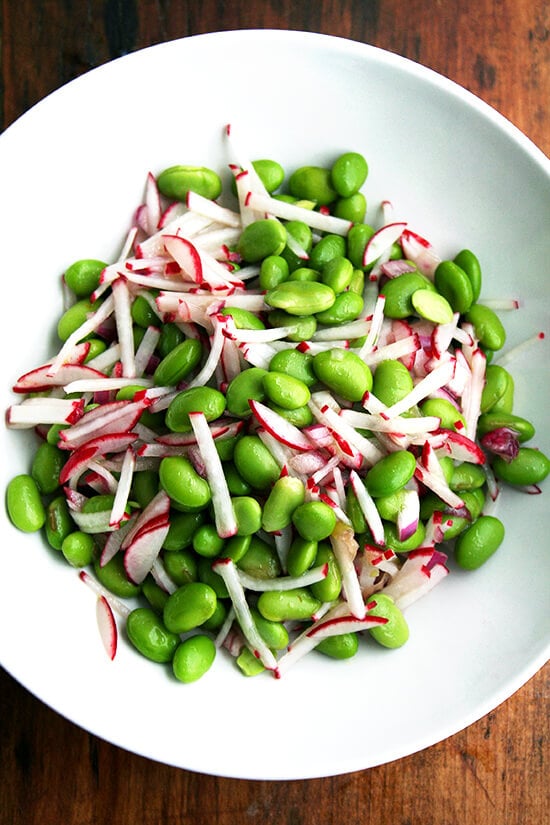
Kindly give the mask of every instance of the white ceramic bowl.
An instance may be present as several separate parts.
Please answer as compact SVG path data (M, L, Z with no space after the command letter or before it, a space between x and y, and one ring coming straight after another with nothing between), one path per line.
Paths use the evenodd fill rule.
M228 162L222 127L229 122L239 125L251 157L276 157L289 169L307 162L327 162L343 149L363 152L371 165L366 191L372 215L382 198L390 198L411 227L430 238L444 257L465 246L475 250L483 265L485 297L516 295L523 299L522 311L505 316L510 346L549 324L550 170L547 158L506 120L474 96L427 69L376 48L336 38L296 32L244 31L199 36L156 46L104 65L57 91L27 113L0 137L0 203L3 240L2 407L10 405L13 379L51 354L60 302L59 273L79 257L115 257L148 173L175 163L203 163L220 169ZM122 644L114 663L106 657L96 632L94 596L38 536L19 534L2 515L1 537L0 661L12 675L44 702L80 726L121 747L165 763L207 773L253 779L309 778L367 768L423 749L471 724L511 695L547 661L550 648L550 567L547 526L548 488L541 497L506 493L501 507L508 535L499 552L477 573L453 572L430 596L408 609L411 642L394 653L371 646L349 662L339 663L314 655L278 681L266 676L246 680L223 655L202 681L185 687ZM549 352L544 342L513 364L518 410L538 427L537 445L548 452ZM2 484L28 467L33 437L1 429Z

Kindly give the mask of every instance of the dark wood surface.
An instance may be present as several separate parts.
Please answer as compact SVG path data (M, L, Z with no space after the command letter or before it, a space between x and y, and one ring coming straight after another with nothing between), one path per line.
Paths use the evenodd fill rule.
M334 778L291 782L260 782L220 779L166 767L125 752L86 733L44 706L0 670L0 825L86 825L96 823L155 825L195 824L306 825L355 822L400 825L542 825L550 820L550 666L546 666L510 699L486 717L442 743L391 764ZM465 86L504 114L545 152L550 155L550 5L544 0L285 0L267 2L208 0L4 0L2 7L1 128L5 128L32 105L65 82L113 58L142 47L183 36L222 29L247 28L290 28L333 34L377 45L422 63Z

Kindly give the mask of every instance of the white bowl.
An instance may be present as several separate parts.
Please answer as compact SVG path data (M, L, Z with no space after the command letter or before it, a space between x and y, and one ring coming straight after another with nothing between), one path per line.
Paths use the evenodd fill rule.
M225 167L228 157L222 129L228 121L238 126L251 157L275 157L289 170L304 163L327 162L344 149L364 152L371 169L365 189L373 219L381 199L390 198L400 214L447 258L465 246L475 251L483 264L485 297L516 295L523 299L522 310L505 316L510 346L549 325L550 170L547 158L498 113L453 83L407 60L366 45L321 35L266 30L229 32L193 37L149 48L102 66L55 92L12 125L0 138L1 222L3 237L2 407L13 402L10 386L18 375L49 357L55 346L54 331L61 304L59 274L77 257L115 258L148 173L179 162ZM211 774L254 779L308 778L359 770L405 756L440 741L483 716L516 691L547 661L550 648L550 574L546 492L538 497L506 492L501 507L508 535L499 552L476 573L453 572L436 590L408 610L411 641L397 652L371 646L343 664L314 654L278 681L266 675L246 680L223 655L203 680L185 687L122 643L114 663L105 656L97 633L93 595L39 537L20 534L2 516L0 627L0 662L21 684L68 719L116 745L164 763ZM548 347L544 341L510 366L516 382L516 409L538 426L537 445L550 452L547 419L550 379ZM1 430L2 482L27 469L34 439L28 433Z

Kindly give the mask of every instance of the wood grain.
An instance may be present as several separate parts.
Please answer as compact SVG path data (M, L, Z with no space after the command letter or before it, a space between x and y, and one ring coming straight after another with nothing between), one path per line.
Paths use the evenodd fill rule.
M305 825L357 822L402 825L456 825L469 822L487 825L527 825L549 821L550 668L548 664L508 701L468 729L416 755L366 771L325 779L290 782L252 782L212 777L170 768L125 752L77 728L32 697L5 672L0 671L0 825L124 825L138 822L142 825L235 825ZM105 0L3 0L1 17L2 65L0 124L2 129L54 89L94 67L130 51L170 39L214 30L242 28L289 28L333 34L376 45L415 60L458 82L501 112L545 152L550 155L550 5L544 0L356 0L317 0L260 2L219 0Z

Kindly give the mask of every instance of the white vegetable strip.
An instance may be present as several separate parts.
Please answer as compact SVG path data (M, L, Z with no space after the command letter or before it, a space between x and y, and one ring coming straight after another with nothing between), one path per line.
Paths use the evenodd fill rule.
M207 218L230 227L237 228L241 228L241 219L239 213L219 205L218 203L195 192L189 191L187 198L187 206L190 211Z
M354 560L358 549L358 545L354 537L354 532L352 528L338 522L330 537L330 542L342 576L342 583L350 611L353 616L360 619L364 618L366 610L354 564Z
M246 205L258 211L265 212L285 220L299 220L311 227L326 232L346 236L352 225L349 221L292 204L281 201L268 195L261 195L249 191L246 201Z
M346 423L344 419L328 406L318 407L316 399L316 394L313 394L308 404L313 415L319 422L324 424L356 448L367 461L373 464L380 460L384 454L378 447L355 430L355 428Z
M121 472L112 508L110 522L111 526L115 526L121 523L127 503L133 478L133 475L136 464L136 458L135 453L132 447L128 447L124 456Z
M9 407L7 413L7 424L11 427L29 428L40 424L58 424L68 423L73 416L78 417L83 411L83 400L48 398L30 398Z
M48 375L53 376L65 361L69 360L69 356L75 345L88 335L97 330L104 321L111 316L114 310L114 297L111 295L100 305L93 315L89 318L67 338L60 351L52 362L48 371Z
M85 570L81 570L79 573L79 578L99 596L103 596L107 601L113 610L123 618L126 619L131 611L129 607L100 584L97 579Z
M314 334L311 341L332 341L344 339L352 339L361 337L367 335L372 324L371 320L366 319L364 320L354 321L334 327L327 327L322 329L318 329Z
M323 580L328 574L328 565L326 563L310 569L298 577L282 576L275 578L259 578L251 576L243 571L238 571L239 578L244 588L250 590L258 592L288 590L308 586Z
M224 327L224 322L217 319L214 322L214 332L211 338L210 346L210 350L206 361L199 373L188 383L187 388L203 386L207 383L214 374L222 352L224 341L224 337L223 333Z
M153 386L153 379L140 377L134 377L106 378L91 379L93 380L80 379L69 383L64 386L64 391L67 394L117 390L127 386L141 385L144 389Z
M238 572L232 560L226 558L215 561L212 567L223 579L228 591L240 629L249 645L267 669L276 670L277 662L273 654L259 633L250 610Z
M353 410L343 409L340 414L341 418L354 428L391 433L396 432L417 435L435 431L440 427L441 422L440 418L433 416L413 417L407 418L399 416L390 419L381 414L368 414Z
M402 399L387 409L386 412L389 417L394 417L407 411L437 389L446 385L452 379L454 372L454 362L450 361L444 363L435 369L424 378Z
M376 345L381 331L384 318L385 297L381 294L377 299L371 321L370 328L365 341L359 352L359 357L364 358L367 354L372 352L373 349Z
M133 340L133 323L131 313L131 301L127 283L125 279L120 278L112 284L112 291L114 302L114 311L119 343L121 348L121 358L123 377L130 378L135 377L134 345Z
M364 484L356 472L352 470L350 473L350 482L362 512L368 525L375 543L382 546L385 542L384 527L374 501L368 492Z
M236 535L238 527L222 464L210 428L203 412L190 412L189 417L206 470L206 476L211 490L216 528L220 537L225 538Z

